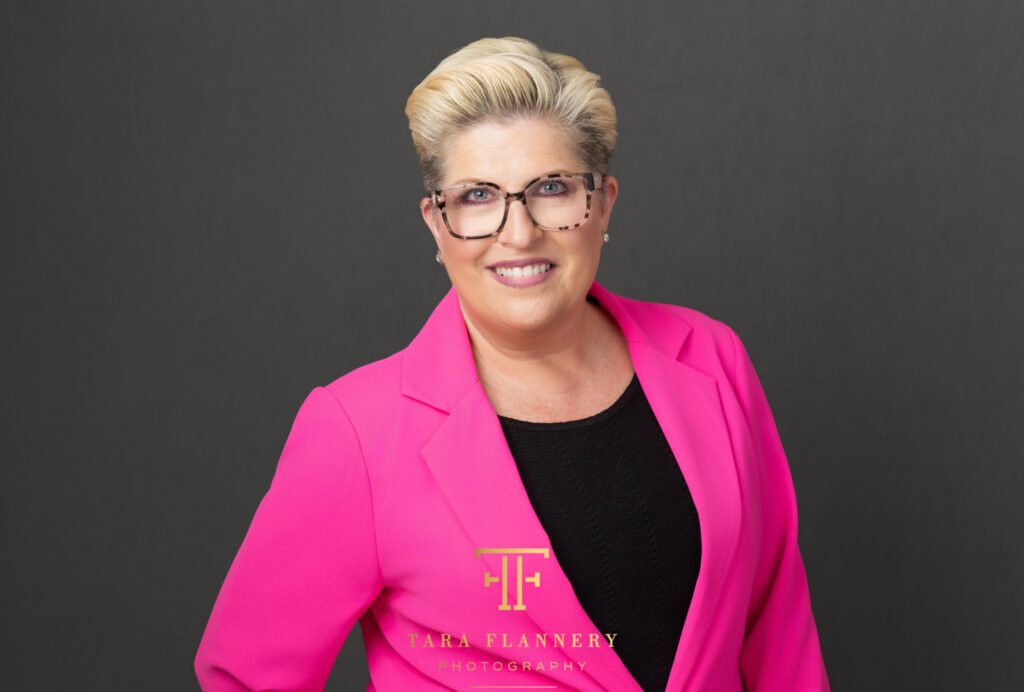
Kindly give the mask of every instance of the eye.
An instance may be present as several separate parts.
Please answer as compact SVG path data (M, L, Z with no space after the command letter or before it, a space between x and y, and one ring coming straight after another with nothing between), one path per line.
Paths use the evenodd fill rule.
M567 186L565 184L561 179L550 180L542 181L539 187L539 192L544 195L555 195L560 194L565 191Z
M494 197L494 191L484 186L468 188L459 193L456 199L458 206L471 206L485 204L492 202Z

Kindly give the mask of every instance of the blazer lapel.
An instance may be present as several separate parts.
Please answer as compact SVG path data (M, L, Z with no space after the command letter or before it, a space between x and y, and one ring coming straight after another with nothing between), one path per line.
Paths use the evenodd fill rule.
M520 611L544 633L599 632L584 610L557 559L547 534L533 509L495 413L479 381L469 337L454 289L450 289L406 351L403 366L402 393L449 414L420 451L444 496L476 549L546 548L549 554L524 556L524 573L541 573L539 588L531 584L524 591L525 610ZM674 454L693 497L701 526L702 558L694 595L679 641L668 684L671 689L681 689L699 654L737 544L740 516L740 499L735 464L715 379L676 359L692 328L676 316L644 309L644 303L619 297L594 281L589 291L616 320L626 337L636 374ZM560 652L576 663L587 662L582 671L595 683L593 689L637 690L641 688L612 648L607 647L602 633L602 647L564 648ZM502 575L503 555L481 553L481 574ZM580 676L554 671L547 674L581 690ZM515 556L508 556L507 573L514 576Z

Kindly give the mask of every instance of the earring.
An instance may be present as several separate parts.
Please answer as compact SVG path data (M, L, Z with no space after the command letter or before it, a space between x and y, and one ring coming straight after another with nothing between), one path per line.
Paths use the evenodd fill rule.
M608 243L610 239L610 235L608 231L606 230L603 234L603 241L606 245Z
M436 253L435 258L436 262L440 264L444 264L443 263L440 256L440 252L439 249Z

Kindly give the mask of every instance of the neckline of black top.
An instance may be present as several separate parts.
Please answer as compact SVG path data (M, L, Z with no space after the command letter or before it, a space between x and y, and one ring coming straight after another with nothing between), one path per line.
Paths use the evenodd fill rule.
M610 406L599 412L584 418L567 421L546 422L528 421L497 415L503 426L524 430L544 430L549 431L570 429L589 426L603 421L622 409L640 387L638 376L635 371L632 378L625 389Z

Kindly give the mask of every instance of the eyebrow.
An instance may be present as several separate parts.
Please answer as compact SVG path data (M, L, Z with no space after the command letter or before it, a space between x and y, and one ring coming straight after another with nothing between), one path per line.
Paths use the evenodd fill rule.
M467 183L474 183L487 182L485 178L481 177L466 177L444 186L441 189ZM529 179L533 180L539 177L546 177L554 175L565 175L573 173L567 168L562 169L552 170Z

